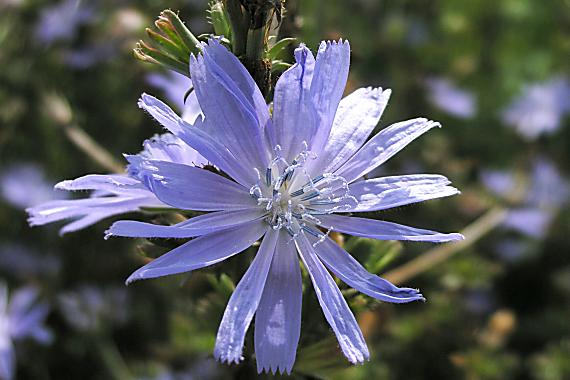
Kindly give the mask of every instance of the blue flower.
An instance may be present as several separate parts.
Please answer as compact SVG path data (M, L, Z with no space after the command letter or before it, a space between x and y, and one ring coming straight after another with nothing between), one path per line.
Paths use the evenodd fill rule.
M40 303L36 303L38 296L37 292L34 288L28 287L20 289L14 293L9 302L7 286L3 283L0 283L0 379L10 380L14 377L16 357L13 343L21 340L30 338L45 344L51 342L52 338L51 332L47 330L43 324L49 310L47 304Z
M473 117L476 111L476 101L474 95L470 92L456 87L450 80L443 78L429 78L426 82L428 88L429 100L438 108L456 117L466 119Z
M296 63L277 81L273 105L268 107L253 79L238 59L214 39L203 46L203 54L191 58L190 70L197 98L203 113L192 125L180 118L166 104L144 93L139 104L167 129L197 151L226 176L173 160L166 161L138 156L129 157L129 172L166 204L179 209L210 212L173 226L163 226L133 221L117 221L107 233L112 236L176 238L196 237L139 269L126 282L181 273L213 265L237 254L261 239L259 251L230 299L218 331L214 354L222 362L240 362L247 329L255 316L254 341L258 371L291 372L300 334L302 286L299 258L308 271L324 314L337 337L342 351L351 363L360 363L368 359L369 352L359 326L328 269L350 286L378 300L401 303L424 299L418 290L398 287L367 271L348 253L327 236L330 231L378 239L443 242L461 239L461 234L447 234L376 220L347 216L346 213L371 212L457 194L447 178L439 175L420 174L367 179L363 177L395 155L413 140L439 124L422 117L394 124L367 140L378 122L390 96L390 90L362 88L341 100L348 74L350 55L349 42L322 42L316 58L303 44L295 52Z
M64 199L67 194L62 192L55 192L53 188L53 183L49 183L45 176L45 174L41 168L35 164L31 163L19 163L10 166L0 173L0 195L6 202L19 209L24 209L54 199Z
M80 26L93 21L94 17L94 9L88 6L80 0L64 0L56 4L46 7L42 10L38 24L36 26L36 35L38 39L47 44L60 40L69 40L73 38Z
M562 177L553 163L543 157L539 157L535 161L526 181L516 178L516 173L507 171L495 170L484 170L481 177L482 183L491 191L510 202L514 201L521 204L510 209L504 221L503 226L517 231L530 237L538 239L544 238L557 212L567 203L570 192L570 183Z
M554 77L543 83L536 83L525 87L521 95L512 102L502 113L502 118L504 123L514 128L520 135L529 140L533 140L544 134L552 134L559 128L563 117L570 112L570 81L565 77Z
M170 207L162 202L137 179L124 174L115 174L111 175L89 175L73 180L64 181L57 184L56 189L71 191L93 191L88 199L54 200L27 209L30 225L34 226L43 225L63 220L71 220L71 222L62 228L59 233L63 234L76 231L94 224L108 217L138 211L144 208L159 208ZM143 145L145 150L137 156L129 156L133 159L137 158L146 160L151 159L181 163L189 165L203 165L208 162L194 150L171 134L164 134L145 141Z
M129 302L128 295L124 288L101 288L89 285L80 286L77 290L63 293L58 296L58 305L64 318L71 326L80 331L87 332L96 332L112 326L117 326L125 322L128 318Z

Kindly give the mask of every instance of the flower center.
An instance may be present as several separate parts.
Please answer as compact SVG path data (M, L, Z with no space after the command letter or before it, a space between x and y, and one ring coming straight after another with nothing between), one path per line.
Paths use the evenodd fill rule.
M289 163L280 154L280 146L275 147L275 157L263 174L258 170L258 183L250 188L250 195L256 199L259 206L264 208L267 212L266 220L275 230L285 228L291 237L295 238L303 231L319 238L322 242L330 231L325 234L314 226L321 223L317 216L329 214L339 211L347 211L356 206L357 202L355 198L350 195L347 181L343 177L330 173L324 173L317 175L310 175L307 170L308 162L317 158L315 154L307 150L306 143L304 149L298 156Z

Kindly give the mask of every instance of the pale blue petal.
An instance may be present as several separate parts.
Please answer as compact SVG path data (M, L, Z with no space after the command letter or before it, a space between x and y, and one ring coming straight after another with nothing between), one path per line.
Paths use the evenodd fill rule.
M345 88L348 76L350 63L350 46L348 42L340 40L339 42L334 41L330 42L321 42L317 56L310 91L312 100L316 111L316 132L311 144L311 150L318 155L327 142L336 113Z
M142 193L136 192L132 197L127 193L115 196L108 196L94 197L85 199L54 201L45 203L35 207L26 210L29 215L28 221L31 226L37 226L64 220L71 219L75 221L65 226L59 233L63 234L76 231L89 226L109 217L139 210L145 207L169 207L158 200L150 191L146 190Z
M344 178L350 183L368 173L385 162L405 147L415 139L434 127L439 127L441 124L422 118L419 118L397 123L385 128L364 145L360 150L339 169L336 173Z
M147 159L151 159L172 162L194 166L202 166L208 164L208 161L195 150L179 138L169 132L161 135L156 135L151 138L144 141L143 146L144 150L138 154Z
M438 198L455 195L461 193L456 188L447 185L451 183L445 176L437 175L418 174L416 175L392 176L360 181L350 185L350 194L356 198L358 202L357 206L349 211L353 212L365 212L382 210Z
M242 98L247 104L250 109L254 110L260 127L264 127L270 119L269 110L265 100L258 87L251 75L235 55L222 45L216 39L210 39L208 44L203 44L202 54L212 62L215 62L233 81L239 91Z
M222 362L237 363L241 360L244 341L247 330L256 311L261 298L274 254L280 233L268 225L267 232L253 261L245 274L238 284L229 301L225 310L217 335L214 353L214 357Z
M553 211L539 208L527 207L529 208L518 208L509 211L503 222L503 226L513 229L528 236L538 239L543 238L547 231L549 226L553 219L554 215Z
M34 303L38 297L38 292L35 288L31 287L26 287L20 289L12 294L10 302L8 309L8 313L12 316L16 316L16 320L19 316L23 316L31 307Z
M242 163L237 159L218 141L217 141L204 130L203 122L201 118L197 118L193 126L183 120L169 107L159 100L147 94L142 94L138 104L145 110L163 126L190 146L214 165L230 175L234 179L244 186L249 186L256 181L257 177L251 168L244 169Z
M159 277L187 272L209 266L220 262L236 254L241 252L250 246L260 238L265 232L268 225L264 222L254 222L220 232L202 236L188 242L182 245L154 260L136 271L127 279L126 283L128 284L134 281Z
M70 233L75 232L93 225L106 218L116 215L127 213L133 211L138 211L139 207L132 209L124 210L120 210L116 209L112 215L109 210L109 212L98 213L91 209L89 214L86 214L80 218L67 224L61 228L59 232L60 236Z
M310 148L313 137L317 130L314 106L310 94L310 88L315 62L313 55L305 45L301 45L295 52L296 63L289 69L283 73L277 82L275 89L273 116L273 123L267 130L271 148L275 148L278 144L281 149L281 155L290 163L298 154L304 150L304 141Z
M13 293L10 302L8 313L10 324L10 333L13 339L21 339L30 337L44 343L43 337L51 338L51 334L47 331L43 325L49 311L49 306L45 303L36 303L38 296L38 291L32 287L24 287Z
M324 215L319 217L321 226L340 232L356 236L364 237L382 240L403 240L442 243L452 241L463 240L463 236L458 233L443 233L411 227L394 223L370 219L344 216L334 215Z
M16 316L19 318L13 318L11 322L11 332L14 339L20 339L33 336L37 333L37 331L42 329L42 325L49 311L49 308L47 304L39 304L32 307L23 314Z
M177 208L201 211L238 210L253 207L257 205L247 189L235 182L204 169L191 166L162 161L148 160L150 161L141 160L137 156L128 156L130 163L129 171L132 176L139 178L156 197L165 203Z
M328 172L333 172L350 158L361 148L378 123L388 102L392 91L379 88L360 88L341 100L333 124L328 141L318 155L318 157L311 166L311 173L316 175Z
M337 338L341 349L351 363L361 363L369 359L369 352L365 341L361 331L347 303L335 282L317 256L312 245L302 233L295 241L300 256L311 278L317 296L325 317L333 330Z
M417 289L405 288L399 288L382 278L370 273L347 252L329 238L315 246L315 251L320 259L334 274L351 287L369 296L385 302L398 303L405 303L424 299ZM310 241L315 239L309 238Z
M290 374L294 364L300 335L301 323L302 289L302 281L299 262L295 247L290 241L289 235L281 231L265 287L255 318L255 349L258 372L286 373Z
M205 117L207 131L231 152L235 157L239 157L246 167L250 168L253 173L255 168L266 168L269 160L269 153L266 148L263 133L263 128L259 124L256 110L240 90L234 79L220 67L221 62L214 62L209 54L192 56L190 60L190 70L197 98ZM224 65L241 64L235 58L231 59L226 56ZM203 49L207 50L208 46L204 45Z
M106 191L110 193L122 193L126 192L130 193L137 192L146 192L146 190L139 180L130 177L126 175L122 175L118 174L114 175L101 175L91 174L72 180L65 180L55 185L55 188L59 190L73 191L96 190Z
M262 218L268 211L258 208L244 210L215 212L195 217L175 225L167 226L126 220L115 222L106 233L106 236L137 237L154 238L187 238L200 236L223 230Z

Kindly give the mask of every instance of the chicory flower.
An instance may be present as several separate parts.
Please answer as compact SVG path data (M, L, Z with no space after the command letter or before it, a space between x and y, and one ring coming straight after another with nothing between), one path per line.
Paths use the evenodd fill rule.
M461 239L461 234L447 234L376 220L347 216L351 213L376 211L456 194L448 179L440 175L419 174L368 179L362 178L388 160L416 138L439 124L422 117L394 124L369 139L388 101L390 90L363 87L341 100L349 71L350 49L348 42L322 42L316 58L303 44L295 52L296 63L277 81L273 105L268 107L255 82L240 61L218 42L213 40L202 46L202 55L191 57L190 70L196 95L204 116L191 124L183 120L165 104L144 93L139 104L167 129L197 151L225 176L182 162L128 155L129 173L164 203L179 209L209 212L173 226L163 226L133 221L117 221L107 233L111 236L158 238L194 238L134 272L126 282L187 272L215 264L239 253L261 239L257 254L229 300L217 336L214 354L221 361L231 363L241 361L246 331L255 316L254 341L258 371L291 372L300 335L302 284L299 260L307 268L325 317L336 335L341 349L351 363L360 363L368 359L369 352L359 326L328 269L350 286L378 300L400 303L424 299L417 289L398 287L367 271L347 252L328 237L329 230L378 239L443 242Z

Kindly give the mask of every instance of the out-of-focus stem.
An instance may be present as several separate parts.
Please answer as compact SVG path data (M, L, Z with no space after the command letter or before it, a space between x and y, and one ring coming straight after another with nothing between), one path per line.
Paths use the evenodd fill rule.
M501 207L495 207L488 211L462 231L465 239L461 241L445 244L432 249L405 264L386 273L382 277L395 284L400 284L424 272L445 261L455 254L472 245L503 222L507 214L507 210Z
M124 172L124 165L119 162L106 150L102 147L85 132L80 128L76 126L67 126L63 128L66 135L70 141L102 167L111 172L120 173Z
M133 378L121 354L113 341L107 338L100 338L97 342L102 361L103 361L112 378L118 380L128 380Z

